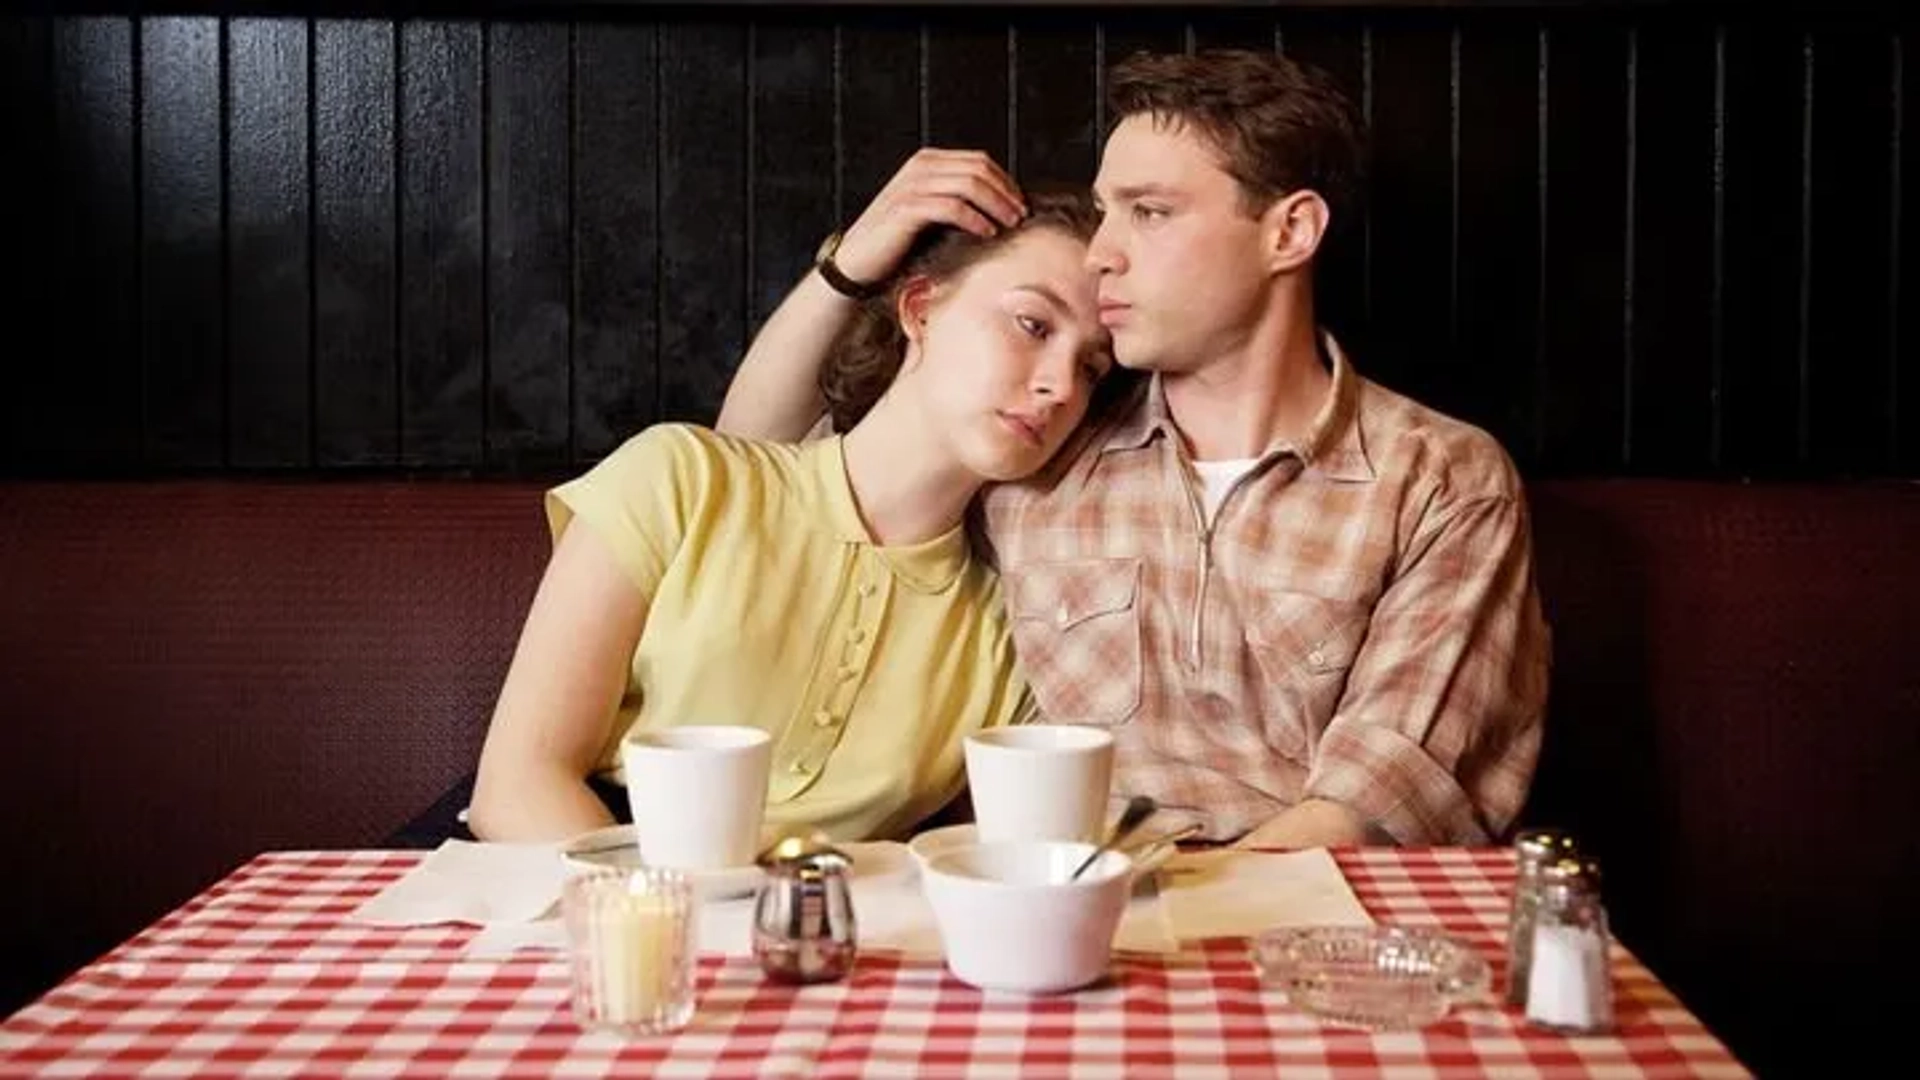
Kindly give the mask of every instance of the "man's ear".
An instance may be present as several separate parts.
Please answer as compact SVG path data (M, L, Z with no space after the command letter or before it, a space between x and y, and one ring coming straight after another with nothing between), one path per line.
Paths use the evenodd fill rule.
M906 339L911 343L920 343L925 327L927 315L933 299L933 283L928 277L916 275L908 278L901 284L896 296L896 318Z
M1277 274L1297 271L1311 262L1326 235L1330 222L1330 209L1324 199L1313 190L1301 189L1284 195L1275 200L1262 216L1262 233L1270 272Z

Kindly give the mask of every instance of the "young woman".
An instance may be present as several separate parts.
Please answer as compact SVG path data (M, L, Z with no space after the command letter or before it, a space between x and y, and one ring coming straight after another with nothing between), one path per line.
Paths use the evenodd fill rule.
M1034 194L1020 223L984 237L956 228L928 228L885 296L867 303L821 379L838 435L798 445L748 441L677 423L652 427L546 499L556 549L534 600L482 750L469 822L475 835L488 840L557 840L612 822L619 808L619 743L629 731L698 723L759 726L773 738L766 818L779 828L813 827L840 841L904 835L957 794L964 780L963 736L982 727L1018 721L1029 707L993 570L970 543L966 511L983 483L1026 477L1050 459L1086 413L1091 392L1112 362L1084 257L1097 218L1080 196Z

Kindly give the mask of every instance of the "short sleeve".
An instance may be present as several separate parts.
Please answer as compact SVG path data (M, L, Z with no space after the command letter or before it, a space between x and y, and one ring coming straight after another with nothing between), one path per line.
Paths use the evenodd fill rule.
M610 547L618 561L642 591L651 597L687 535L711 465L697 435L684 424L660 424L633 436L584 474L547 492L545 503L551 535L555 543L576 522L586 525Z

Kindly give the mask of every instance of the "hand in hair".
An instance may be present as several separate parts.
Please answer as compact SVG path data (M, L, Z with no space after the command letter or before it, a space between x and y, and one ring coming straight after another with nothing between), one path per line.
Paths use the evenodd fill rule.
M990 235L999 227L1016 225L1026 212L1026 204L1013 180L985 153L925 147L907 160L848 229L834 258L841 271L857 281L876 282L891 277L923 228L936 223L951 225L979 235Z

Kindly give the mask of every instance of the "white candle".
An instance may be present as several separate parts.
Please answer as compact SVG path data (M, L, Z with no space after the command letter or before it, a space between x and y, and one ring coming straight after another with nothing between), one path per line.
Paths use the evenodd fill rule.
M596 896L590 908L589 947L601 1020L618 1023L647 1022L674 1001L674 982L678 965L675 909L667 897L614 889Z

